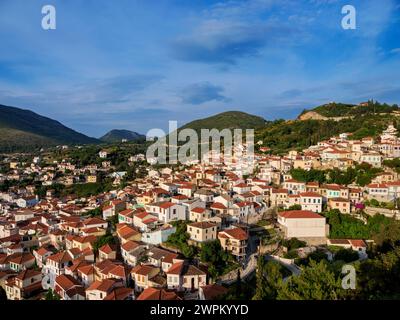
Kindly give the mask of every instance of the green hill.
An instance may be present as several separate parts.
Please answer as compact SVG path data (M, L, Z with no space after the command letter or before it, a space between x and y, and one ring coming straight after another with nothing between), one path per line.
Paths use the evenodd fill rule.
M37 114L31 111L18 108L0 105L0 152L29 151L41 148L47 146L53 146L59 144L84 144L99 143L99 140L87 136L77 132L63 125L59 122L54 120Z
M399 111L398 105L389 105L385 103L382 104L376 101L371 100L371 101L356 105L352 104L339 103L333 102L316 107L310 110L305 110L301 113L299 117L310 111L315 112L322 116L327 117L351 117L363 115L367 114L386 113L391 113L394 111Z
M114 143L121 142L124 138L128 141L134 141L141 142L145 140L146 136L133 131L125 130L119 130L115 129L110 131L99 139L102 141L108 143Z
M317 142L345 132L352 133L351 139L359 139L369 136L376 137L386 128L388 124L394 124L400 131L399 109L397 105L391 105L375 103L365 106L357 106L342 104L336 104L339 109L335 109L333 104L324 105L304 112L316 112L328 118L323 120L313 119L299 120L300 116L297 120L277 120L270 123L263 129L256 131L255 137L256 141L262 140L264 146L270 148L272 153L283 154L290 150L301 150L317 143ZM329 117L345 117L341 119L329 119Z
M201 129L216 129L220 130L227 129L255 129L262 128L266 125L266 120L261 117L238 111L228 111L210 117L193 121L179 128L179 130L190 128L200 132Z

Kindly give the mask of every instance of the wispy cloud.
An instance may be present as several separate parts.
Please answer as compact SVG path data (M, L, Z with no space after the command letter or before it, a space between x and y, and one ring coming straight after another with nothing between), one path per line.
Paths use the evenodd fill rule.
M272 8L279 3L275 0L257 0L255 1L230 1L218 3L213 6L204 12L195 28L191 31L174 39L171 44L171 50L173 58L184 61L217 64L234 65L241 59L256 57L260 55L263 48L269 45L277 46L281 45L295 34L300 28L291 26L291 23L285 20L280 20L270 16L260 17L266 10ZM285 3L287 1L282 1L281 5Z
M215 100L216 101L222 101L227 102L231 100L226 97L221 93L224 91L224 87L214 85L208 82L204 82L202 83L198 83L187 86L181 90L180 95L182 102L187 104L198 105L206 102Z

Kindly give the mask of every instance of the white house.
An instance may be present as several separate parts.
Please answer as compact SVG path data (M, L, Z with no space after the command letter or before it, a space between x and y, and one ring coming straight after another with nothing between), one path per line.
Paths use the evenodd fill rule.
M20 208L24 208L31 207L35 206L38 202L37 196L28 196L26 197L22 197L18 199L17 199L16 203Z
M168 202L160 202L156 203L153 203L146 205L146 211L154 215L161 221L165 223L169 223L170 221L185 220L186 218L186 210L185 206L176 203Z
M310 244L326 244L326 238L329 232L329 225L326 224L326 218L318 214L311 211L303 210L293 210L291 211L285 211L278 213L278 222L281 228L284 233L285 238L297 238L306 241Z
M159 245L159 244L167 241L168 237L172 234L176 232L176 228L170 225L166 224L158 228L142 233L141 241L148 244Z
M322 212L322 201L323 199L321 195L317 193L313 192L302 192L304 193L300 193L300 201L301 209L303 210L307 210L312 211L318 213Z
M108 154L107 151L103 150L102 149L99 153L99 157L103 159L107 158Z

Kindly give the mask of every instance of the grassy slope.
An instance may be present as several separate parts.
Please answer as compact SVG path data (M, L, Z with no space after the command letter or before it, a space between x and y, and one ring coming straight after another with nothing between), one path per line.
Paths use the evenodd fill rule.
M359 139L368 136L377 137L388 124L392 123L400 130L400 120L391 114L365 114L357 117L357 122L353 119L344 119L340 121L326 120L286 121L282 120L272 122L264 129L256 131L256 141L262 140L264 146L271 148L272 152L282 154L292 149L301 150L306 147L313 145L320 141L343 132L349 132L353 133L352 139Z
M66 127L59 122L39 115L31 111L17 108L0 105L0 127L1 131L0 146L0 150L13 149L11 150L23 149L31 147L35 148L42 146L58 144L81 144L98 143L97 139L91 138Z
M237 111L228 111L206 118L193 121L187 124L179 129L191 128L199 132L202 129L212 129L214 128L220 130L227 128L228 129L252 129L261 128L265 126L265 120L261 117Z
M121 142L122 139L126 139L129 141L140 141L145 140L145 136L138 133L127 130L112 130L100 138L100 140L108 143Z

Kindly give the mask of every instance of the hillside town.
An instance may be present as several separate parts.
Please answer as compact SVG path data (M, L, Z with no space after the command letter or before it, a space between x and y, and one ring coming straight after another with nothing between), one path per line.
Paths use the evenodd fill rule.
M252 174L248 172L248 163L235 159L223 164L215 154L209 154L209 160L171 166L158 166L154 162L146 163L144 153L131 154L125 161L141 174L126 183L124 177L128 172L117 170L106 148L98 151L96 163L84 165L67 157L60 161L48 158L48 154L39 153L27 160L25 155L14 154L3 157L0 183L3 187L0 192L0 284L9 300L210 300L229 298L237 281L250 281L255 277L258 258L275 261L285 267L287 279L302 273L302 266L296 262L318 251L332 260L341 248L356 253L356 260L368 260L368 247L375 245L371 238L341 237L328 220L334 214L355 219L363 225L370 216L381 215L389 219L399 219L400 179L396 170L386 163L400 157L400 141L396 127L390 124L377 138L352 139L351 133L343 133L299 151L291 151L284 155L274 155L260 142L255 155ZM344 172L356 166L371 174L349 183L330 183L308 178L302 181L295 175L329 171ZM77 185L87 186L98 183L105 177L110 179L112 188L90 195L64 194L63 189ZM37 184L22 185L17 182L33 176ZM241 145L242 155L246 158L246 145ZM289 247L296 242L301 245Z

